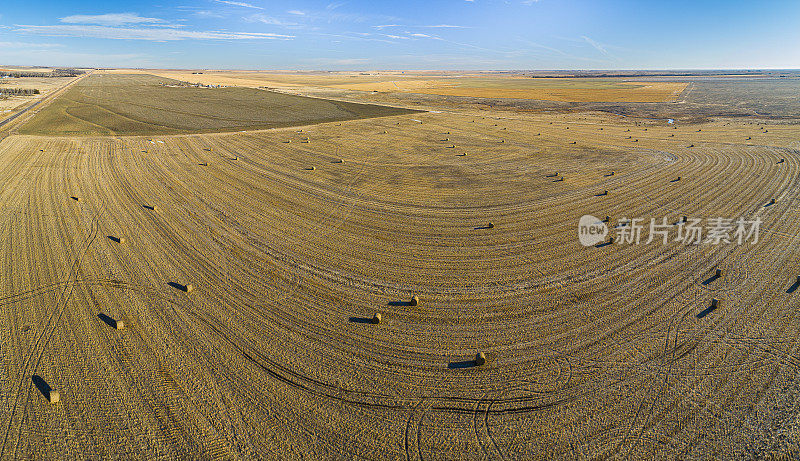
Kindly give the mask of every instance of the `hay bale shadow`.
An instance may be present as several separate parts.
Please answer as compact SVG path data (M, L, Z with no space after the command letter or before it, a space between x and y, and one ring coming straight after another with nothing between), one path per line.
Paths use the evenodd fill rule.
M50 393L52 389L50 385L39 375L32 375L32 382L36 387L49 402L50 399Z
M800 279L793 284L786 290L786 293L790 293L788 294L795 292L800 286Z
M448 369L461 369L478 367L477 361L473 360L468 360L464 361L450 362L448 365Z
M181 291L188 292L189 290L187 285L180 284L176 282L168 282L168 285L172 287Z
M116 243L120 243L121 241L119 237L111 236L109 234L108 239L109 239Z
M389 306L405 306L409 307L413 305L411 301L391 301L386 304Z
M701 319L715 310L718 307L712 304L703 310L699 312L696 316L699 319Z
M155 206L149 205L143 205L144 208L150 210L155 210Z
M712 283L717 280L722 276L715 274L703 282L702 283L703 286L706 286Z
M97 317L109 326L114 329L116 329L116 320L113 319L107 315L102 313L99 313Z
M356 323L369 324L374 323L374 319L373 318L361 317L350 317L349 320L352 323Z

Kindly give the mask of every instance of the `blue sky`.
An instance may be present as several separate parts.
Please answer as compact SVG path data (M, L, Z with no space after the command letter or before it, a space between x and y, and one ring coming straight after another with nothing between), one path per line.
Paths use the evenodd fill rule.
M758 68L800 68L800 0L724 1L576 0L419 0L397 1L336 0L332 1L203 0L166 2L162 0L100 1L93 0L27 1L12 0L0 3L0 64L60 66L332 70L378 69L667 69Z

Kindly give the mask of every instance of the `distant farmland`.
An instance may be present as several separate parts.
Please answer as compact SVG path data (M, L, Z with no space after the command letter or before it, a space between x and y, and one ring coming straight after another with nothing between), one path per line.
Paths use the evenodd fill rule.
M123 135L168 134L274 128L326 122L406 114L415 111L383 106L342 102L289 95L248 88L202 88L177 86L178 81L149 75L99 74L89 76L43 110L21 129L21 133L44 135Z

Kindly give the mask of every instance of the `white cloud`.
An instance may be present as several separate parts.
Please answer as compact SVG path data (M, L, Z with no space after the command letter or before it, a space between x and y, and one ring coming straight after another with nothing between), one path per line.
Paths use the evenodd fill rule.
M15 32L19 32L53 36L91 37L96 38L128 40L169 41L182 40L236 40L269 39L292 39L294 36L269 33L234 32L220 31L193 31L170 28L145 28L113 27L90 25L16 25Z
M295 26L299 24L295 23L282 21L278 19L261 13L257 13L244 18L246 22L258 22L271 25L282 26Z
M264 8L257 6L253 5L249 3L235 1L225 0L213 0L219 3L226 4L236 6L248 8L259 9L264 9Z
M142 17L135 13L109 13L111 14L93 15L73 15L60 18L60 22L75 24L95 24L109 26L117 26L127 24L148 24L163 23L164 21L156 18Z
M208 18L223 18L224 16L218 13L211 11L205 10L201 10L194 13L196 16Z
M607 55L609 54L607 50L599 43L586 36L582 36L583 40L596 49L602 53L602 54Z
M403 27L412 28L449 28L453 29L470 28L465 26L446 24L428 25L418 25L420 26L397 24L383 24L379 25L371 26L375 29L382 30L380 29L391 28Z
M298 10L290 10L286 12L289 14L298 15L302 16L306 14L305 12Z
M0 48L9 49L43 49L62 48L65 46L63 44L49 43L41 43L19 42L4 42L0 41Z

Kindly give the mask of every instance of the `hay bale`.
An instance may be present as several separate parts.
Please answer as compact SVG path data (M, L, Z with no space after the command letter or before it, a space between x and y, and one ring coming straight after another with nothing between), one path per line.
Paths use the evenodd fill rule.
M614 237L609 237L608 243L611 244L613 244L615 239Z
M412 296L412 297L410 301L410 305L413 306L417 306L419 303L419 299L416 295Z
M314 166L310 166L312 167L308 167L307 170L311 170L312 171L316 170L316 167Z
M59 392L52 389L50 389L48 397L48 401L52 404L60 402L60 394Z
M723 273L724 272L720 269L718 267L715 271L715 277L717 278L722 277Z
M115 320L115 324L114 325L115 329L120 330L124 329L125 327L124 322L121 320Z
M127 241L125 237L120 237L116 240L121 244L125 244Z
M720 300L716 298L713 298L711 304L710 308L714 309L718 308L720 304Z
M375 313L372 319L371 323L376 324L380 324L382 320L382 317L380 313Z
M188 293L190 293L194 291L194 287L192 284L188 284L184 286L184 291Z
M494 228L494 224L493 222L489 222L486 227L490 229L493 229Z
M238 158L240 157L236 156L232 158L233 160L237 161L240 159Z
M477 366L481 366L485 365L486 361L486 357L484 353L479 351L476 355L475 359L475 363Z

